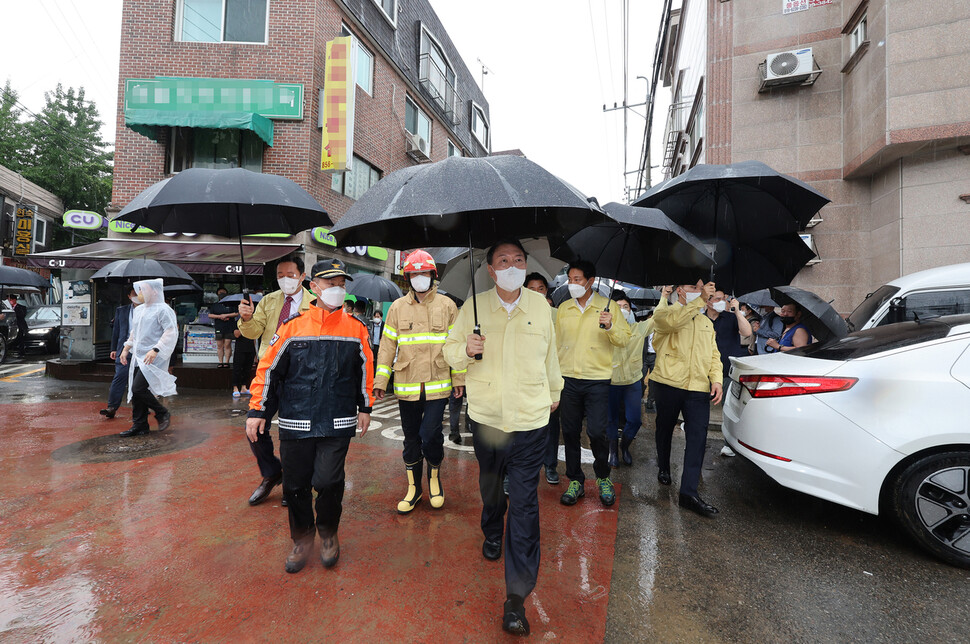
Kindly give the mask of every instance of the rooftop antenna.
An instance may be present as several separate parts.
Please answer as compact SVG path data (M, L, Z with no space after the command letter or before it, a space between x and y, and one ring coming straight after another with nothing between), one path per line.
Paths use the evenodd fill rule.
M480 87L483 93L484 91L484 76L490 73L495 73L490 68L485 65L483 61L479 58L477 58L477 62L480 64L481 70L481 80Z

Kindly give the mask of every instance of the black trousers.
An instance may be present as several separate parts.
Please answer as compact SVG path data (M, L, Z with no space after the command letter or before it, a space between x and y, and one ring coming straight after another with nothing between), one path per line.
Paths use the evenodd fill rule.
M472 421L474 450L480 467L479 486L483 504L481 523L483 534L488 541L502 538L504 521L505 574L507 594L526 598L535 588L540 560L540 525L538 494L539 468L543 460L547 435L545 427L529 431L507 432ZM504 495L502 482L506 472L509 478L509 497ZM506 509L509 514L505 522Z
M656 402L656 441L659 469L670 471L671 444L673 431L679 415L683 413L686 442L680 492L692 496L696 496L702 468L705 451L710 412L710 394L706 392L696 392L677 388L650 380L650 387L654 394Z
M561 429L560 406L550 414L550 420L545 429L547 433L547 437L544 460L544 466L556 469L558 466L558 450L560 439Z
M454 395L454 388L448 399L449 421L451 434L460 433L460 415L465 399L464 395L458 399Z
M232 386L239 388L249 388L251 381L252 367L256 356L255 352L241 351L237 349L233 354L232 370Z
M148 428L148 413L149 409L155 413L156 418L166 415L168 411L151 392L147 381L139 367L135 367L131 385L132 401L132 413L133 427Z
M328 437L280 441L280 453L283 465L283 495L287 499L291 539L297 541L312 536L315 528L322 538L333 537L337 532L342 511L342 502L345 485L344 465L351 437ZM315 520L312 490L317 492Z
M427 401L423 393L418 401L399 400L400 417L404 436L403 456L405 464L416 463L424 458L433 466L441 465L444 453L443 418L444 410L448 402L448 398L441 398Z
M608 461L607 423L610 380L584 380L566 377L560 403L562 435L565 447L566 475L572 481L585 482L585 475L581 466L581 434L583 417L586 417L587 425L586 429L594 459L594 471L597 478L609 478L611 470Z
M282 467L280 459L275 456L274 449L274 444L270 432L272 419L275 414L267 416L265 433L257 433L257 439L254 443L247 440L255 457L262 477L267 478L271 478L275 477L281 473ZM283 441L281 441L281 453L282 451L282 445Z

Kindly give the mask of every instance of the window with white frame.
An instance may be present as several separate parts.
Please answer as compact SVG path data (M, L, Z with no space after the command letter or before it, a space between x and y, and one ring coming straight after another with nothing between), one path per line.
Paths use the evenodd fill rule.
M419 64L419 80L445 112L453 115L456 105L456 74L441 46L422 25L421 34Z
M483 109L472 101L471 108L471 131L480 144L487 150L489 150L489 125L486 119Z
M850 56L856 52L862 44L868 40L867 15L864 14L856 25L849 34L849 50Z
M266 43L268 39L268 0L177 0L176 31L176 40L190 42L227 42Z
M459 157L463 156L461 149L457 146L451 141L449 139L447 148L449 157Z
M405 122L406 131L425 139L428 143L430 150L432 128L430 119L417 105L410 97L406 97Z
M372 0L382 11L387 20L393 25L396 26L396 22L397 0Z
M356 46L356 84L368 94L373 95L374 65L374 56L367 48L362 45L360 39L355 38ZM353 35L347 27L343 25L340 35L341 37Z
M331 189L352 199L357 200L371 187L380 180L381 174L379 170L358 156L353 155L352 170L341 173L333 173L331 181Z
M33 224L34 226L32 252L36 252L45 250L48 242L47 234L48 230L48 220L35 216Z

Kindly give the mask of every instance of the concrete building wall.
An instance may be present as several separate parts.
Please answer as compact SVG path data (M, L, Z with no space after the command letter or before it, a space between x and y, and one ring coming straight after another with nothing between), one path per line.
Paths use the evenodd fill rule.
M970 156L956 149L930 150L901 159L901 192L900 205L902 220L902 247L901 270L902 274L970 260L970 228L967 224L970 206L958 198L962 194L970 194Z

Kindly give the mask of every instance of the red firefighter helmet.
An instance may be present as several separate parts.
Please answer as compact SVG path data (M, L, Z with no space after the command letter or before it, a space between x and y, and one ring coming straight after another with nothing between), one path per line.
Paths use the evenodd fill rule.
M425 272L432 271L437 277L437 271L435 261L429 253L423 250L416 250L407 256L404 262L403 269L404 274Z

